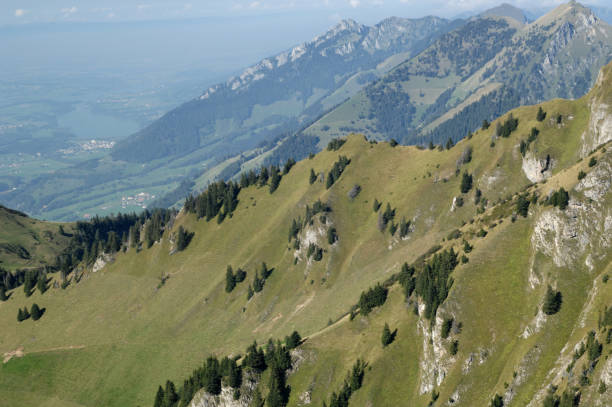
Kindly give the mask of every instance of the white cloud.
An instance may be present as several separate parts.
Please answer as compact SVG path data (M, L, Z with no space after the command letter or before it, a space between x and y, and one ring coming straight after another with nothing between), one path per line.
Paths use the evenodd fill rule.
M349 3L351 7L355 8L359 6L360 4L360 0L349 0Z
M73 6L69 8L65 8L61 9L61 11L64 15L68 15L76 13L78 11L77 7Z
M23 9L16 9L14 15L18 18L23 17L27 12L27 10Z

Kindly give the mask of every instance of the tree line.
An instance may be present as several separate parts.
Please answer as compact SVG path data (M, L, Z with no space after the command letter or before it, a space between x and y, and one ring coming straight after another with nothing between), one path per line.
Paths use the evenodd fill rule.
M265 350L255 341L247 347L244 357L238 356L232 358L224 357L220 360L214 356L209 356L200 368L195 369L189 377L185 379L181 388L177 390L176 386L171 380L167 380L164 386L158 386L154 401L154 407L187 407L197 392L203 389L207 393L214 396L221 394L223 386L230 387L233 391L234 400L240 399L241 395L240 389L244 380L245 373L258 380L265 371L270 370L267 386L268 390L267 399L263 399L258 385L253 394L253 405L260 407L265 403L269 407L283 407L287 405L290 393L290 388L286 383L286 373L292 366L290 351L302 344L302 339L298 332L294 331L291 335L285 337L284 343L270 339L266 345Z

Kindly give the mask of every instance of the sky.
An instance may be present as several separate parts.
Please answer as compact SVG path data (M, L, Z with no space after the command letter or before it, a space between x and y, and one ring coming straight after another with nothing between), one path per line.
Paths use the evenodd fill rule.
M2 0L0 6L0 25L7 25L39 22L59 22L74 21L85 22L118 21L133 21L211 17L229 18L280 14L291 15L318 15L333 21L348 17L354 18L366 23L392 15L398 15L404 17L415 17L427 15L450 17L473 11L479 11L496 6L504 1L522 8L531 8L535 3L539 7L550 7L565 2L560 0L487 0L300 0L136 0ZM612 6L612 0L588 0L589 5Z
M0 70L0 77L9 81L24 75L51 74L64 74L68 72L99 72L110 75L139 76L145 73L164 75L196 70L208 72L204 82L227 77L260 60L307 41L324 32L344 18L352 18L361 23L371 25L391 16L416 18L428 15L435 15L449 18L472 15L505 2L541 14L564 1L557 0L418 0L0 0ZM612 7L612 0L587 0L588 4Z

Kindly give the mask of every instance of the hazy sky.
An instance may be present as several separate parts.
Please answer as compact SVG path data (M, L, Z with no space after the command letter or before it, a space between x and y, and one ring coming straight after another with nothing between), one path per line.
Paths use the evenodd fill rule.
M172 1L164 0L2 0L0 6L0 25L34 22L91 21L121 21L196 18L214 16L222 17L243 16L283 13L283 14L306 13L325 15L331 20L347 17L357 18L368 24L385 16L396 15L411 17L433 14L448 17L475 10L481 10L498 5L504 0L178 0ZM561 0L505 0L507 2L523 8L536 7L549 7L565 2ZM589 4L602 5L611 4L612 0L588 0Z

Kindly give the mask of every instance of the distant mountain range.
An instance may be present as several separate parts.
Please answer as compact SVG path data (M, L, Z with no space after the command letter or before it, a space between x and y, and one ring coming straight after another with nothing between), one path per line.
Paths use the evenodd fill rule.
M589 9L571 1L530 23L524 12L509 5L502 5L465 20L447 20L435 17L416 19L388 18L370 28L348 19L310 41L259 62L233 78L204 90L200 96L171 111L144 129L118 143L110 155L39 176L28 184L2 196L2 202L9 206L35 215L53 219L75 219L89 214L117 212L123 197L143 192L160 197L153 205L167 206L180 202L190 191L199 191L214 179L230 179L242 171L304 157L321 149L333 138L356 132L378 139L394 139L405 144L445 143L450 137L455 141L479 127L484 118L490 120L517 106L559 97L580 98L592 86L597 71L612 58L612 28Z
M439 143L451 138L456 141L477 128L484 118L490 120L515 107L557 97L579 98L589 90L600 67L612 59L612 28L589 9L574 2L559 7L530 24L525 24L525 15L507 5L496 9L503 11L504 17L496 17L490 11L470 20L459 28L442 36L420 54L404 62L304 131L304 133L324 138L325 133L331 133L334 137L361 130L370 136L385 139L394 138L406 144L417 144L429 141Z
M119 143L112 154L115 159L136 162L145 162L170 155L184 155L203 148L211 157L241 152L277 135L298 130L301 125L353 95L361 88L399 63L423 50L437 37L460 23L436 17L417 19L393 18L385 19L371 28L350 20L344 20L324 34L275 56L265 59L225 82L209 88L199 97L180 106L141 131Z

